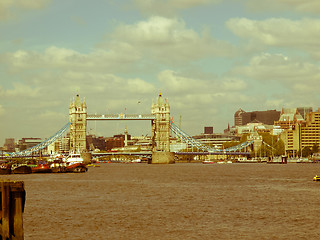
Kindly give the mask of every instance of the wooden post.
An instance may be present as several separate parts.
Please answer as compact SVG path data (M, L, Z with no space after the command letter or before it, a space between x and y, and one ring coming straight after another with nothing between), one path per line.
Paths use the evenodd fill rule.
M1 227L2 233L1 232L2 239L9 239L9 201L10 196L9 189L9 182L1 182L2 202L2 211L1 215L2 221Z
M0 180L1 200L1 208L0 212L1 221L0 230L1 240L24 240L23 231L23 219L22 214L24 210L25 197L24 182L20 181Z

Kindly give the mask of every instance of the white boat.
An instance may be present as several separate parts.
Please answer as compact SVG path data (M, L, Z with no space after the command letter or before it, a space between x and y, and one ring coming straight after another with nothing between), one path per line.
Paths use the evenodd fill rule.
M134 163L141 163L141 159L135 159L130 162Z
M79 152L78 154L73 153L71 154L66 158L66 162L68 166L76 163L83 163L84 161Z

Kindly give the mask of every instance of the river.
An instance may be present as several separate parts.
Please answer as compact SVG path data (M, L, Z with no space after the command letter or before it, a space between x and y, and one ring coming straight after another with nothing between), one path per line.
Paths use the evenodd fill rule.
M90 168L86 173L37 174L1 176L6 179L25 181L26 197L24 216L24 236L26 240L87 239L249 239L319 239L320 233L319 219L320 213L320 182L312 182L313 177L320 174L320 164L288 164L284 165L274 164L212 164L180 163L169 165L102 163L100 167Z

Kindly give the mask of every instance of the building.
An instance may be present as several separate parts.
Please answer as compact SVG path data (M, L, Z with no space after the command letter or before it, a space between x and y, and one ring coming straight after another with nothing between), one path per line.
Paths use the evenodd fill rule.
M234 126L241 126L245 125L254 121L257 121L267 125L273 125L274 121L278 121L280 116L280 111L273 110L261 111L246 112L240 108L234 115Z
M40 138L23 138L20 140L18 140L17 149L18 147L19 151L21 151L31 148L41 143L42 143L43 140Z
M293 123L280 135L285 144L285 150L287 155L291 157L296 157L298 151L303 149L306 147L312 148L315 144L320 148L320 107L317 112L309 112L306 116L306 121L296 121ZM302 118L300 114L298 115Z
M222 149L225 142L238 141L240 140L240 137L236 136L223 134L219 133L215 133L209 134L204 133L199 135L193 136L193 138L198 140L204 144L217 148Z
M124 147L124 137L108 137L110 138L105 138L105 142L106 150L111 150L115 148L120 148Z
M71 122L70 129L70 151L77 152L81 152L79 153L86 151L86 130L87 106L85 100L81 101L79 97L79 94L77 92L76 99L71 100L69 107L69 121Z
M268 110L266 111L261 111L245 112L241 113L241 125L245 125L254 121L257 121L267 125L273 125L275 121L278 121L280 117L280 111L272 110Z
M313 111L312 107L298 107L297 110L303 118L305 120L306 120L306 116L311 112L313 112Z
M15 150L15 142L14 138L6 138L5 141L3 149L3 151L10 152L14 152Z
M287 109L289 108L283 108L279 120L275 121L274 124L274 125L279 126L283 129L288 129L290 128L297 123L301 123L301 122L305 121L296 108Z
M97 149L102 150L100 151L105 151L106 149L106 142L104 137L97 137L94 135L88 135L86 138L87 149L91 151L93 151Z
M242 114L246 112L240 108L239 110L235 112L234 117L234 126L241 126L243 125L242 120Z
M68 136L58 138L57 140L50 144L47 148L47 150L48 154L52 155L59 154L65 154L69 153L69 149L70 143L69 134L66 135Z
M204 127L204 134L213 134L213 127Z
M262 123L258 121L254 121L252 122L242 126L237 126L236 129L236 135L240 136L243 134L249 134L257 132L258 133L267 132L271 133L273 129L273 125L267 125Z

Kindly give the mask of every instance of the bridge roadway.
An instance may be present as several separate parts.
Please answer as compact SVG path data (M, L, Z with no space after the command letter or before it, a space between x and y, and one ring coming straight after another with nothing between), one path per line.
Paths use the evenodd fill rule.
M241 155L246 156L250 155L250 152L174 152L176 156L177 155ZM92 156L98 156L115 155L123 155L142 156L151 156L153 152L149 151L144 151L146 152L113 152L95 153L93 151Z
M156 116L153 114L127 114L122 113L118 114L102 114L104 115L96 114L88 114L86 119L89 120L152 120L156 119Z
M116 155L125 155L138 156L149 157L153 156L151 151L146 151L144 152L105 152L101 153L97 152L93 152L91 153L93 157L109 156ZM251 152L174 152L175 155L236 155L249 156ZM35 154L31 155L22 155L14 156L16 155L10 156L4 156L3 154L2 158L27 157L34 158L41 156L38 154ZM41 154L42 157L50 157L50 155L46 154Z

